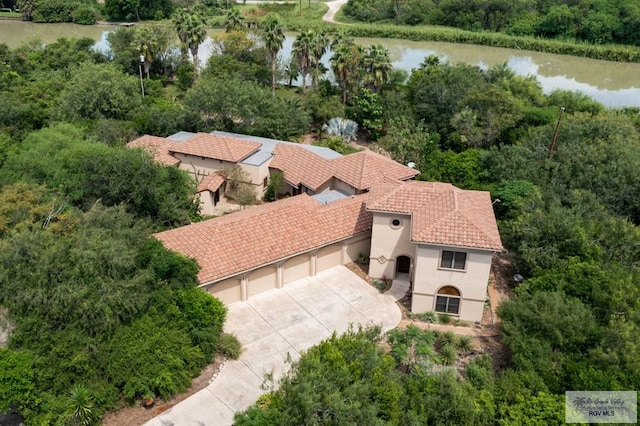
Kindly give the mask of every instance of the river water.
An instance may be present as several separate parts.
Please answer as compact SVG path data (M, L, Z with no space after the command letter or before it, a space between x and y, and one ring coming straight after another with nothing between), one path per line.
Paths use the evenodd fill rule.
M366 46L373 44L381 44L389 49L394 66L409 71L419 65L426 56L433 54L452 63L462 62L485 67L505 62L516 74L524 76L532 75L537 78L546 94L556 89L579 91L609 107L640 106L640 63L622 63L504 48L436 42L416 42L394 39L358 38L357 42ZM16 21L0 21L0 43L6 43L11 47L15 47L30 39L38 38L45 43L50 43L61 37L89 37L97 40L97 49L108 50L106 34L114 30L115 26L83 26L72 24L38 24ZM205 61L211 53L211 40L207 39L199 50L200 60ZM294 34L288 34L281 55L285 58L290 55ZM330 53L322 59L328 65ZM209 31L213 35L219 31Z

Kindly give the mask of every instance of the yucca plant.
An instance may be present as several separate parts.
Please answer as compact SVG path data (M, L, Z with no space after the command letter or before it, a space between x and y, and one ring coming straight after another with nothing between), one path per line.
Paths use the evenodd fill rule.
M457 352L453 346L443 346L439 351L440 357L439 355L439 360L440 364L447 366L453 365L457 359Z
M70 398L67 404L67 410L71 424L78 424L84 426L91 425L96 422L96 417L93 411L93 405L92 396L89 390L83 384L77 384L70 390Z
M451 331L446 331L438 334L436 342L441 351L444 347L449 347L455 350L455 346L457 342L456 335Z
M354 120L347 119L340 117L334 117L329 120L328 123L324 124L322 128L323 131L327 132L328 135L341 137L344 141L350 141L355 140L358 129L358 125Z
M467 335L461 335L463 336L458 336L457 343L456 341L455 346L459 353L466 354L470 352L473 348L473 340L471 336Z

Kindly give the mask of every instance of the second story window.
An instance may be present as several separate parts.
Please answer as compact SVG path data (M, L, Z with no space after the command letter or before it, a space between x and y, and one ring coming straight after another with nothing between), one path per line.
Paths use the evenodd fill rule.
M446 269L465 270L466 268L466 263L467 253L463 252L451 251L443 250L441 255L440 268Z

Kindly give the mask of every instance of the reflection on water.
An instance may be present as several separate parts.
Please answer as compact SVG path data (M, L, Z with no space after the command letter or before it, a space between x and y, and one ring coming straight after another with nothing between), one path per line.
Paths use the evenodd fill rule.
M607 106L614 107L632 106L640 107L640 64L603 61L570 56L535 52L522 50L437 42L420 42L392 39L359 38L355 40L364 45L381 44L389 49L394 66L408 71L419 66L427 56L432 54L452 63L464 62L484 68L505 62L516 74L524 76L536 76L546 94L556 89L580 91ZM0 21L0 42L14 47L31 38L38 37L45 43L50 43L60 37L90 37L97 40L96 48L106 52L109 48L105 35L116 27L110 26L83 26L72 24L36 24L17 21ZM211 53L211 41L208 37L206 42L199 48L199 56L204 63ZM294 34L288 34L281 55L285 59L290 57ZM330 51L323 57L323 63L329 68ZM221 33L214 29L210 34Z

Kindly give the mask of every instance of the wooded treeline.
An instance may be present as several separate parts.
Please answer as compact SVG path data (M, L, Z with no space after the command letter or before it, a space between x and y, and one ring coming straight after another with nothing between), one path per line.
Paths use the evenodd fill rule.
M592 43L614 43L634 45L640 45L640 5L632 0L537 0L488 0L478 1L456 0L349 0L343 11L350 18L364 22L391 22L410 25L439 25L459 28L474 31L497 31L509 34L586 41Z
M486 358L461 377L448 373L433 373L428 365L409 369L407 360L380 352L374 333L348 335L313 349L294 371L290 382L237 421L296 423L301 414L334 413L377 423L494 424L555 423L564 390L619 390L640 388L639 305L640 140L638 110L608 110L585 96L560 90L545 96L535 79L516 76L504 65L483 69L463 64L451 65L429 56L412 74L392 69L387 51L379 46L361 47L347 36L306 29L296 40L292 61L277 61L284 37L282 23L272 15L273 22L254 37L229 18L228 32L215 39L217 53L198 71L186 53L204 35L193 30L176 53L157 32L123 29L110 36L113 50L109 56L92 51L90 40L61 40L46 46L0 47L0 301L3 318L14 326L8 347L0 350L0 411L15 404L31 423L95 422L105 410L146 396L166 396L181 390L216 351L224 316L223 305L195 288L197 265L167 250L149 236L152 232L199 219L193 202L194 185L182 171L156 165L145 152L123 148L124 143L143 133L165 136L181 130L198 131L224 130L285 139L320 130L332 117L346 117L360 124L359 136L384 149L401 163L415 162L420 179L450 182L462 188L490 190L493 195L501 233L514 269L526 278L500 312L508 362L495 373ZM317 59L331 43L335 52L330 62L335 81ZM328 392L314 391L315 370L332 367L323 380ZM553 153L550 148L561 107L565 108ZM310 84L303 89L286 84L300 75ZM407 348L426 336L395 339ZM341 138L323 141L339 150L347 147ZM367 395L373 403L368 411L354 395ZM139 71L144 72L144 99L141 93ZM140 50L145 54L144 67L138 68ZM394 400L407 409L398 414Z

